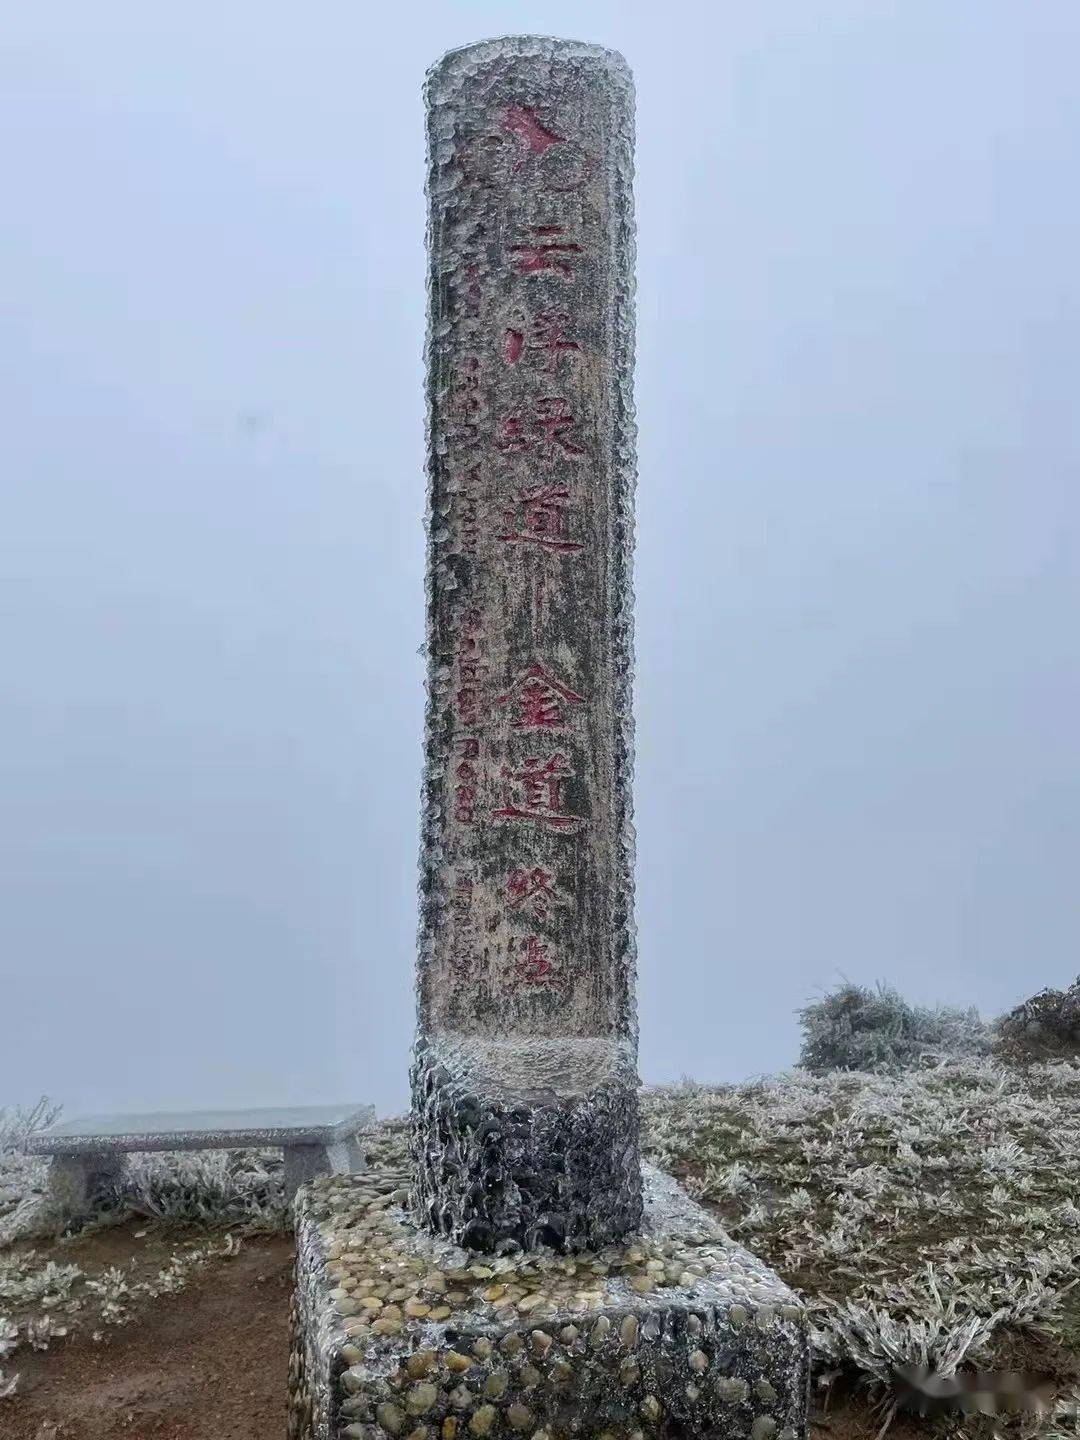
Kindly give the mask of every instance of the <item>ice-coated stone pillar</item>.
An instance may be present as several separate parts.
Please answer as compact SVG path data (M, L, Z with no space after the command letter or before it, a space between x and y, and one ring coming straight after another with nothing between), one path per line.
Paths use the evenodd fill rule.
M431 71L427 80L429 308L427 375L429 412L428 688L418 981L418 1031L412 1076L417 1219L462 1244L482 1251L545 1243L575 1249L601 1245L637 1227L642 1205L638 1139L631 820L632 493L634 484L633 359L632 80L622 56L599 47L548 38L511 37L452 51Z

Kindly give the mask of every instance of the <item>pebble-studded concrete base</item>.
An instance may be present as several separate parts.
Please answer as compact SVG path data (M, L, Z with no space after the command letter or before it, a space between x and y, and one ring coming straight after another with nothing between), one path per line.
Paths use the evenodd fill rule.
M398 1171L321 1178L300 1192L297 1214L297 1277L290 1363L289 1440L445 1440L521 1436L523 1440L644 1440L648 1437L698 1437L702 1440L804 1440L809 1368L806 1318L794 1295L761 1262L733 1242L670 1178L647 1168L642 1233L631 1241L573 1257L547 1250L481 1258L416 1228L409 1215L409 1175Z

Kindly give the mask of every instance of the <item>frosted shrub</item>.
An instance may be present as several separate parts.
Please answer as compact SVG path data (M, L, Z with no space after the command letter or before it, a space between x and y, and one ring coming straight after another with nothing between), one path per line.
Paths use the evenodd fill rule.
M127 1208L156 1219L214 1225L239 1225L249 1231L283 1230L291 1224L285 1199L282 1161L279 1153L246 1150L150 1153L130 1155L122 1176L120 1199Z
M0 1107L0 1156L21 1150L31 1136L49 1128L59 1117L61 1106L53 1104L43 1097L30 1109Z
M1080 976L1065 991L1047 988L1032 996L996 1022L997 1043L1000 1052L1005 1058L1028 1059L1049 1059L1054 1057L1080 1054Z
M43 1098L30 1109L0 1108L0 1248L40 1226L44 1200L46 1165L24 1153L25 1142L32 1135L52 1124L60 1110ZM0 1362L8 1358L18 1344L19 1328L3 1311L6 1304L21 1296L12 1278L10 1266L0 1257ZM0 1401L16 1394L19 1375L5 1372L0 1364ZM53 1266L43 1284L42 1299L51 1297L51 1289L58 1285L62 1289L66 1279L59 1267ZM42 1316L31 1336L31 1343L39 1344L52 1323L50 1318Z
M30 1109L0 1108L0 1246L33 1233L42 1226L45 1216L44 1198L47 1174L47 1162L25 1154L24 1147L28 1138L54 1123L61 1109L43 1098Z
M900 1069L916 1065L928 1057L973 1056L988 1053L993 1034L974 1009L916 1007L907 1003L897 991L881 983L873 990L846 982L819 1001L806 1006L798 1012L803 1033L799 1064L813 1072Z

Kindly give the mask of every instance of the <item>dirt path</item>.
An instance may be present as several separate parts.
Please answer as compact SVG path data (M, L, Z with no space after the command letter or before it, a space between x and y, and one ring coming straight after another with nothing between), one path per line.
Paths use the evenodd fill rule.
M148 1302L128 1325L107 1331L99 1343L80 1333L41 1354L23 1350L7 1365L21 1374L17 1396L0 1404L0 1433L4 1440L202 1440L279 1440L284 1433L287 1354L287 1326L293 1254L292 1237L248 1237L236 1258L210 1261L183 1291Z

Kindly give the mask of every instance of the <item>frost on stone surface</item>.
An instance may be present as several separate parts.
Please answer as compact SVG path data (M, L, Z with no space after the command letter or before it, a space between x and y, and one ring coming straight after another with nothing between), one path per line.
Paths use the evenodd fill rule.
M560 1440L576 1435L660 1437L691 1434L718 1440L734 1436L795 1440L802 1434L808 1359L805 1313L775 1274L736 1243L670 1179L646 1168L646 1212L638 1235L583 1255L569 1256L543 1244L533 1251L480 1257L409 1222L407 1170L324 1178L304 1193L299 1204L297 1284L292 1330L289 1434L292 1440L331 1440L368 1434L367 1425L395 1434L399 1416L418 1415L434 1434L453 1436L464 1417L471 1435L541 1434Z
M632 545L635 454L633 371L634 237L632 203L633 91L626 62L612 51L572 41L511 36L449 52L427 78L429 322L425 353L428 403L428 668L418 956L419 1023L413 1077L419 1220L482 1247L560 1234L571 1248L632 1228L641 1212L636 1107L635 939L633 917ZM580 734L559 728L565 753L546 752L586 807L560 839L501 821L534 820L497 793L529 754L497 708L523 672L554 680L578 707ZM555 876L559 895L530 936L500 899L514 866ZM581 503L580 532L523 534L505 509L548 491L562 504ZM529 360L535 330L553 317L573 327L574 365ZM498 1044L504 1036L518 1040L531 1057L529 1083L517 1083ZM476 763L465 788L482 797L463 819L451 776ZM606 1052L592 1070L581 1062L580 1046L592 1043ZM463 644L469 653L469 681L456 669ZM460 698L472 684L487 686L475 704ZM484 940L461 939L468 923Z

